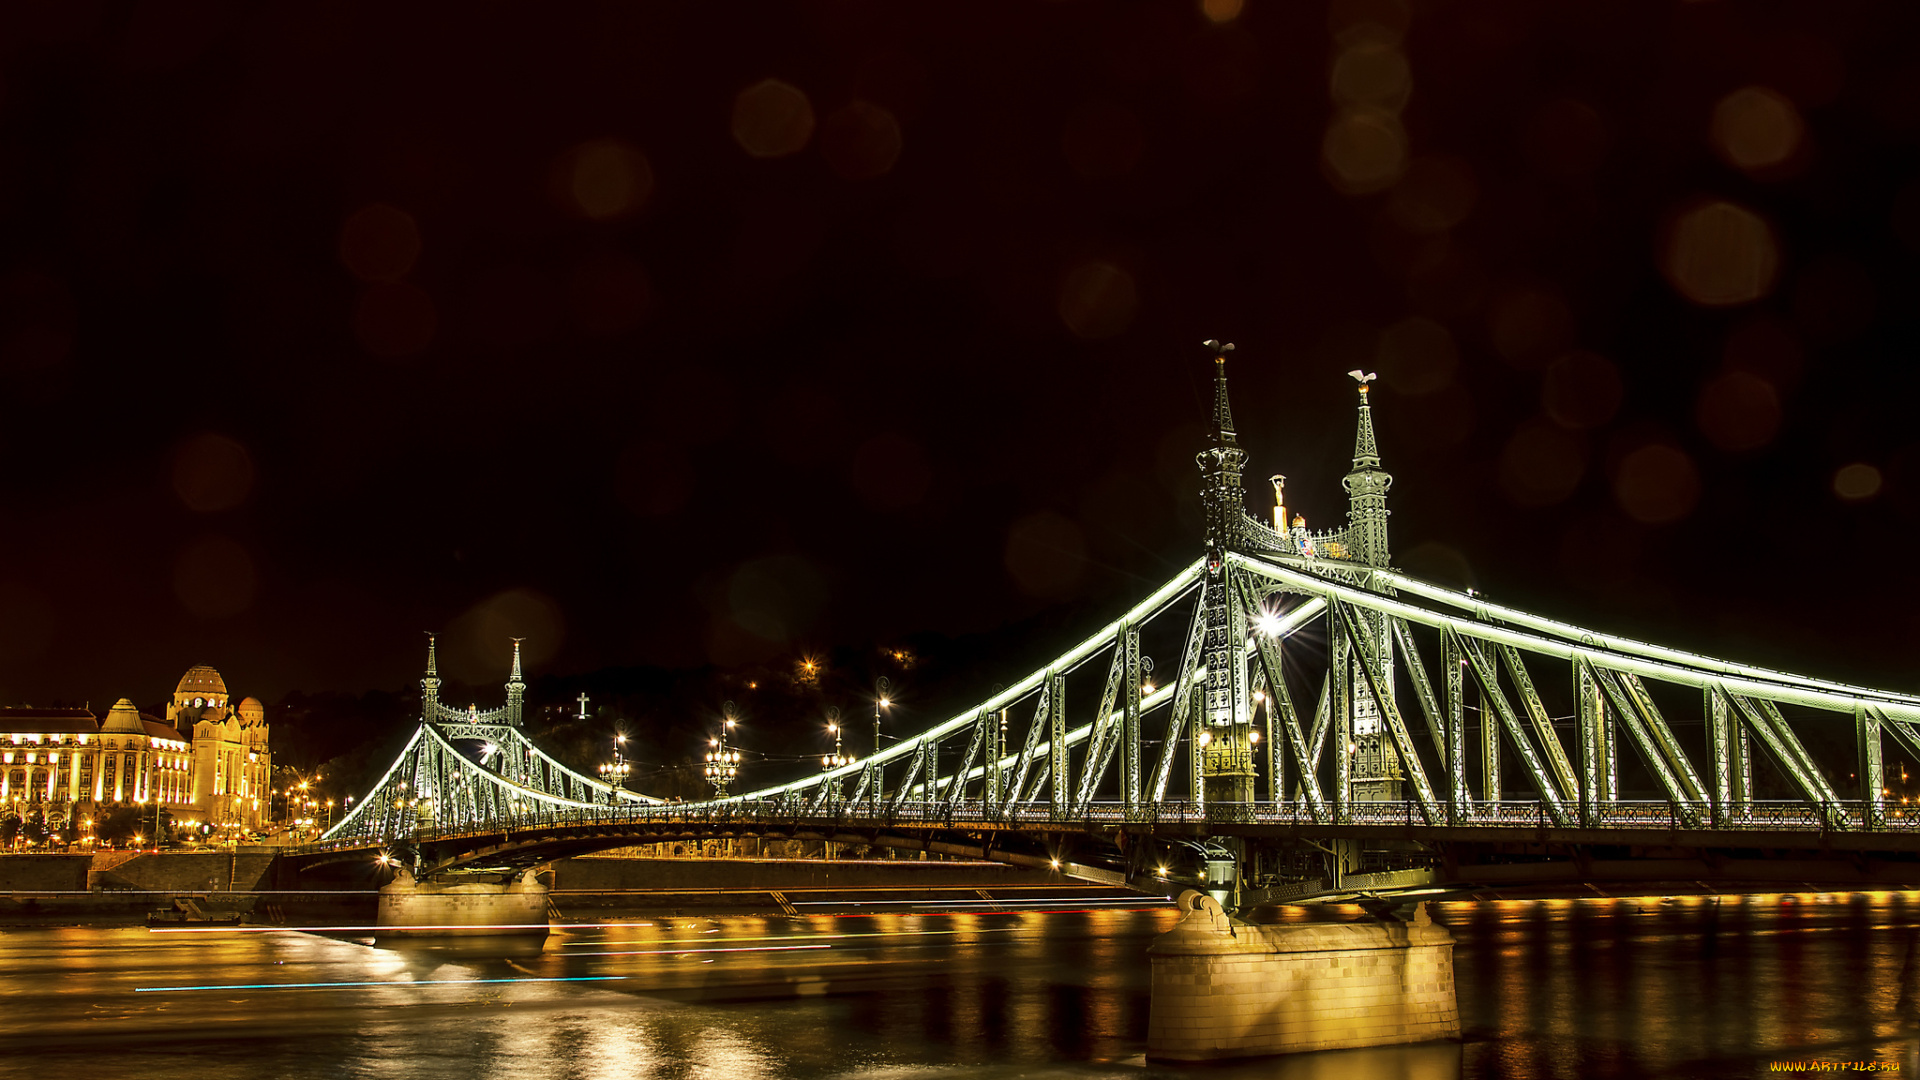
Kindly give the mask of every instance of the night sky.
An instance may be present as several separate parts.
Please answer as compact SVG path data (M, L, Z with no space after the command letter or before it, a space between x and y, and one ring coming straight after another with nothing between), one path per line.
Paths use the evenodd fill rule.
M1210 396L1209 336L1237 343L1229 371L1255 514L1270 510L1269 473L1316 529L1340 524L1354 427L1351 367L1381 372L1374 400L1401 567L1523 608L1734 658L1913 691L1920 595L1909 536L1920 521L1920 449L1913 404L1920 219L1920 7L1901 3L1389 2L250 4L14 0L0 19L0 701L158 700L190 664L216 665L236 695L402 687L418 677L425 630L440 631L449 675L490 685L504 677L508 635L525 635L530 676L629 666L760 665L947 635L1026 649L1032 625L1097 627L1201 552L1197 468Z

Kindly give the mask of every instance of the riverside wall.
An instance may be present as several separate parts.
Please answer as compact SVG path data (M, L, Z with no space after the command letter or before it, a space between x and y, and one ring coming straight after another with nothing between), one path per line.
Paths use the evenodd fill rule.
M539 875L561 912L634 908L793 911L783 893L803 894L813 903L908 901L1004 889L1007 896L1074 884L1049 873L988 862L654 857L620 852L558 860ZM310 882L276 870L277 852L268 848L233 852L125 851L70 855L0 855L0 922L37 923L62 920L132 920L187 895L238 907L262 919L349 922L372 916L381 877L361 873L356 880L327 879Z
M1147 1056L1151 1060L1193 1062L1459 1038L1460 1026L1452 969L1453 938L1445 928L1431 922L1422 903L1409 921L1383 920L1352 923L1255 925L1229 917L1212 898L1189 890L1179 900L1188 915L1148 949L1152 970Z

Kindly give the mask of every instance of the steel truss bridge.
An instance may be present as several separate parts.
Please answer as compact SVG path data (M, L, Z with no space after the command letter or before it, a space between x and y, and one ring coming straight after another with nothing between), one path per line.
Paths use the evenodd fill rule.
M820 839L993 858L1151 891L1200 881L1242 904L1409 890L1636 880L1920 884L1920 813L1889 798L1882 755L1888 743L1920 762L1920 697L1774 671L1600 633L1413 578L1389 566L1384 499L1392 478L1381 469L1363 380L1346 529L1312 534L1277 507L1272 527L1246 514L1239 450L1226 397L1223 347L1218 347L1213 438L1199 457L1208 522L1207 553L1108 625L976 705L856 763L746 792L668 805L575 773L539 750L520 729L517 646L507 709L463 714L439 705L430 649L423 723L373 792L300 858L310 863L393 855L422 873L521 867L610 846L741 837ZM1155 686L1149 653L1176 658L1168 678Z

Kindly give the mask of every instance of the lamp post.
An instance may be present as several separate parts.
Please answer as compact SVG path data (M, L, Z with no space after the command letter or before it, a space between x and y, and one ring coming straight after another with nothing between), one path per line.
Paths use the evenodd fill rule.
M843 728L840 723L841 712L837 706L829 706L826 711L828 733L834 736L834 753L822 757L823 771L829 771L852 763L853 758L843 753Z
M728 701L723 704L723 725L717 738L711 739L705 772L707 779L714 785L716 798L727 797L729 784L737 774L740 757L739 752L728 748L728 737L737 721L737 708L734 702Z
M874 754L878 755L881 750L881 727L882 709L890 706L891 680L884 675L876 680L876 694L874 704Z
M623 757L622 749L625 739L624 734L615 734L613 757L611 762L602 764L599 769L603 782L614 788L623 788L630 771L630 767Z

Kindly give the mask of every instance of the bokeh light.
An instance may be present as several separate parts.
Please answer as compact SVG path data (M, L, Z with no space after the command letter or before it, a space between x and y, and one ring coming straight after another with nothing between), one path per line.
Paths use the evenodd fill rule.
M230 509L241 504L250 492L254 481L254 469L250 453L239 442L220 434L208 432L193 437L180 444L174 455L172 469L172 486L181 503L193 511L208 513Z
M1403 417L1398 424L1412 444L1424 450L1444 450L1462 445L1473 433L1478 417L1473 395L1457 381L1432 394L1409 398Z
M1541 507L1557 504L1567 499L1579 484L1587 466L1587 450L1580 438L1555 425L1536 420L1524 425L1511 436L1503 450L1499 462L1499 479L1502 490L1514 504L1525 507Z
M1034 596L1055 599L1070 595L1084 576L1087 564L1085 539L1079 526L1069 518L1052 511L1041 511L1021 518L1009 528L1004 551L1005 567L1023 592Z
M510 667L513 637L522 638L521 653L523 668L536 668L557 655L565 639L565 623L560 606L550 597L535 589L522 587L502 591L466 610L447 629L440 656L451 677L471 682L499 682Z
M1508 291L1498 296L1489 307L1488 328L1494 350L1512 366L1524 370L1538 368L1570 347L1574 338L1574 321L1571 309L1555 294L1540 288L1522 288Z
M415 355L425 350L434 339L439 319L437 310L431 298L422 290L405 282L371 286L361 294L353 316L353 327L356 338L371 355L384 358L400 358Z
M1243 8L1243 0L1200 0L1200 8L1203 15L1210 21L1216 24L1224 24L1232 21L1240 15Z
M887 110L868 102L856 100L828 116L821 130L820 151L831 169L842 178L852 180L872 179L884 175L892 170L902 151L902 132L896 118Z
M1717 200L1698 205L1679 214L1668 228L1659 264L1668 281L1684 298L1705 306L1728 306L1751 302L1767 295L1773 287L1780 259L1773 228L1757 214L1729 202Z
M751 560L735 570L728 583L727 592L729 614L741 628L766 641L785 642L811 628L827 606L829 593L826 581L820 571L804 558L791 554Z
M1709 132L1712 148L1728 163L1744 171L1761 173L1785 164L1796 155L1804 139L1805 125L1792 102L1769 88L1750 86L1733 92L1719 101L1713 112Z
M1443 326L1427 318L1413 317L1389 326L1380 335L1375 358L1382 380L1396 391L1413 396L1432 394L1446 388L1453 380L1459 363L1458 352L1451 333Z
M1462 159L1449 157L1421 157L1413 161L1393 189L1387 206L1395 221L1408 230L1424 234L1444 232L1460 224L1469 215L1477 196L1477 187L1470 165Z
M1368 108L1343 111L1332 120L1323 139L1322 158L1326 175L1336 188L1346 194L1364 194L1384 190L1396 183L1405 167L1408 151L1407 136L1397 117L1383 110Z
M632 215L644 205L652 193L655 179L650 162L639 150L617 139L597 139L574 146L562 156L558 165L558 184L567 206L584 217L597 221L612 221Z
M1832 489L1841 499L1849 501L1863 501L1872 498L1880 492L1883 481L1881 472L1873 465L1857 462L1843 466L1835 472L1832 481Z
M339 257L348 270L363 281L374 283L396 282L405 276L415 264L422 250L422 239L415 219L405 211L383 203L364 207L350 215L343 224L339 245Z
M1412 90L1411 69L1404 54L1394 45L1365 41L1343 50L1336 59L1330 74L1329 92L1336 105L1348 107L1372 107L1397 114L1404 106Z
M1616 502L1630 518L1646 524L1666 524L1683 519L1693 511L1699 499L1701 483L1698 471L1690 456L1676 447L1654 442L1630 451L1619 462L1612 482Z
M253 558L244 546L226 536L208 535L188 543L176 554L173 580L176 597L190 614L209 619L230 617L245 611L252 606L257 591L257 575Z
M745 88L736 96L731 118L731 133L737 144L753 157L772 158L790 155L804 149L812 137L815 125L815 114L806 94L792 85L773 79L768 79Z
M1612 419L1622 403L1624 390L1620 375L1614 364L1606 358L1590 352L1578 351L1561 356L1549 363L1544 374L1541 397L1544 412L1559 425L1572 429L1588 429L1597 427Z
M1106 261L1090 260L1074 267L1065 276L1059 290L1057 308L1060 318L1075 335L1087 339L1110 338L1123 332L1131 322L1138 303L1138 296L1133 277L1123 269Z
M1747 372L1734 371L1723 374L1709 381L1702 387L1695 411L1697 426L1710 442L1722 450L1741 451L1756 449L1772 441L1778 431L1782 417L1779 399L1774 387L1761 377Z

